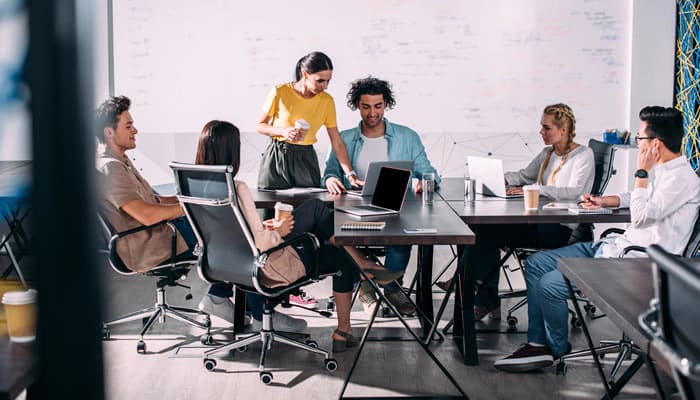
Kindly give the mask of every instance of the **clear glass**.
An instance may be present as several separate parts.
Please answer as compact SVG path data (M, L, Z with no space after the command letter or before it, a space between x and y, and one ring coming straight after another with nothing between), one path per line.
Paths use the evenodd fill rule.
M468 164L465 164L464 181L464 199L465 203L474 202L475 198L476 181L470 178L469 168Z
M435 188L435 173L424 173L422 177L422 198L424 206L433 206L433 199Z

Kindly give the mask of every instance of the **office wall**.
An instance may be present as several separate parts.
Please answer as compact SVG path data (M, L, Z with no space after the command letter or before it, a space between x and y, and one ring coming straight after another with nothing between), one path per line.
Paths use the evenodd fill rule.
M541 110L545 104L561 101L571 104L577 116L580 142L609 128L636 130L637 103L630 100L633 94L659 103L673 88L673 69L645 61L644 69L633 67L645 54L673 54L674 2L661 1L578 1L532 0L493 5L455 1L437 3L390 1L344 5L330 13L323 2L305 4L303 11L311 23L305 21L297 4L282 2L239 5L223 1L197 2L188 0L143 2L114 0L114 82L116 93L129 95L135 102L133 111L140 133L134 159L148 179L159 183L170 179L167 163L173 159L192 161L197 133L206 120L215 118L231 120L243 130L244 149L243 172L250 181L257 175L257 161L268 140L253 131L264 98L271 85L291 80L294 62L310 50L327 51L336 65L329 92L336 100L340 129L356 125L359 116L345 107L345 93L350 81L369 73L393 82L397 97L397 108L387 113L389 120L413 127L421 135L431 160L443 175L460 175L466 155L486 155L503 158L508 169L522 167L542 146L538 133ZM653 18L658 27L654 41L642 47L634 45L638 36L644 39L643 23ZM329 144L323 132L319 132L318 157L324 159ZM101 80L97 98L102 98L110 84ZM650 87L643 76L659 76L658 85ZM275 13L262 12L258 7L277 8Z

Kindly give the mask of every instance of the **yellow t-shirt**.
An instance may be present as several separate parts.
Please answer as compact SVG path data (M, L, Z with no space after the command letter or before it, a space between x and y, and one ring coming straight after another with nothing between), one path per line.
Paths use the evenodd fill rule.
M332 128L337 127L335 104L332 96L325 92L320 93L311 98L304 98L295 91L291 82L275 86L269 93L263 105L263 112L271 118L270 125L283 128L294 126L295 120L304 119L309 123L310 127L303 141L292 143L300 145L312 145L317 142L316 134L320 127ZM286 140L281 137L276 137L277 140Z

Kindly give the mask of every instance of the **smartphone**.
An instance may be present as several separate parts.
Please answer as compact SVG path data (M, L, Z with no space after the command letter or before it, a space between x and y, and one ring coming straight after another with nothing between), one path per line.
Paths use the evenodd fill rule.
M430 233L437 233L437 229L433 228L405 228L404 231L405 233L409 234Z

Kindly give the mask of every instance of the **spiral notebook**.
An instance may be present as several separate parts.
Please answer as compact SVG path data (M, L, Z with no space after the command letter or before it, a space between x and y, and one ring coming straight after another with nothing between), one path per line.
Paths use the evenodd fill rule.
M589 209L581 207L578 207L574 208L569 208L568 211L571 214L612 214L613 210L608 208L599 208Z
M356 221L354 222L348 222L341 224L341 230L381 230L386 226L386 222L382 221Z

